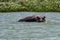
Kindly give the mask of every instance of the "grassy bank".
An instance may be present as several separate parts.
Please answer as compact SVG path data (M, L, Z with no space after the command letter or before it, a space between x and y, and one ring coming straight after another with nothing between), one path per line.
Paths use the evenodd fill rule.
M14 11L12 12L16 11L14 12L21 11L30 11L41 12L45 11L43 12L47 11L52 12L60 12L60 0L0 0L0 12L9 12Z

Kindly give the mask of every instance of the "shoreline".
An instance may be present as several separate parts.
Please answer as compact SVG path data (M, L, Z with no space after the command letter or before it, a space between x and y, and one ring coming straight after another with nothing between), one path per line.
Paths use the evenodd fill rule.
M50 0L45 1L47 0L37 0L39 1L35 0L26 0L28 1L25 0L21 1L23 0L19 1L20 0L16 1L9 1L7 2L3 1L5 2L0 2L0 12L26 12L24 11L29 12L60 12L60 4L59 0L55 0L55 1L52 0L48 1Z

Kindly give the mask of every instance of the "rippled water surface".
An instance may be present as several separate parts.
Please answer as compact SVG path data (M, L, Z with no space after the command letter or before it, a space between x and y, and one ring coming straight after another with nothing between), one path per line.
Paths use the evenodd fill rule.
M0 13L0 40L60 40L60 13L55 12L57 13L51 12L11 12L9 13ZM45 16L46 16L46 22L41 23L35 22L29 22L31 23L27 22L16 22L20 19L28 16L33 16L31 15Z

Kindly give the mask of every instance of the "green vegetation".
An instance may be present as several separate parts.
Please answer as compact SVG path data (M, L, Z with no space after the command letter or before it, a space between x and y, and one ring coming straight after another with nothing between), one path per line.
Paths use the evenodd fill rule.
M6 12L15 11L13 12L22 11L29 11L42 12L47 12L45 11L49 12L47 11L56 12L60 12L60 0L0 0L0 12Z

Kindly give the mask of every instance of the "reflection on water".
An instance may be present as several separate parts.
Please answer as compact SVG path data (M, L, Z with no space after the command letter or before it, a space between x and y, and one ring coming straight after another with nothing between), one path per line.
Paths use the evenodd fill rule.
M52 12L53 13L49 12L45 12L47 13L41 12L14 12L10 13L0 13L0 40L60 40L60 13L56 13ZM46 16L46 20L48 21L42 23L34 22L29 22L31 23L27 22L16 22L21 18L23 18L27 16L31 16L32 15L45 16Z

